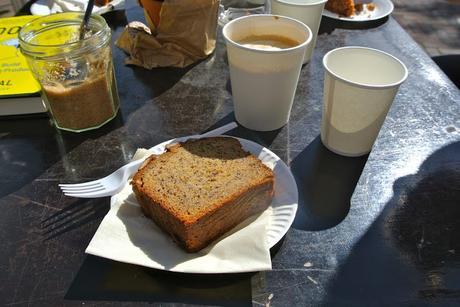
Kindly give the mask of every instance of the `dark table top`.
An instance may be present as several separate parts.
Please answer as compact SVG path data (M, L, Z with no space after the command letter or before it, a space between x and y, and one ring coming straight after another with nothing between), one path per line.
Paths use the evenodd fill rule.
M115 120L97 131L75 134L55 130L45 118L0 120L0 277L0 305L62 306L67 305L173 303L177 304L302 306L311 305L459 305L460 296L460 92L397 23L392 17L374 23L348 24L324 18L312 61L302 69L290 122L278 131L259 133L239 127L229 134L253 140L269 148L291 166L299 188L299 209L292 227L282 241L271 250L274 270L266 272L209 275L172 273L117 262L84 254L85 249L109 207L109 198L83 200L62 196L57 183L93 180L109 173L129 161L137 147L149 147L173 137L199 133L234 120L224 42L220 36L215 53L205 60L186 69L165 68L149 70L122 65L125 55L115 46L114 58L122 110ZM409 69L409 77L400 89L371 154L360 158L346 158L333 154L323 147L319 139L323 81L322 57L329 50L346 45L370 46L389 52L403 61ZM127 21L142 18L142 11L130 0L126 10L105 14L117 38Z

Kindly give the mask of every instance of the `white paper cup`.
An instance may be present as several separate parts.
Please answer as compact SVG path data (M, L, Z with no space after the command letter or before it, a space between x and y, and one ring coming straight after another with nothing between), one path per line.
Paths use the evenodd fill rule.
M226 42L235 114L236 120L242 125L250 129L261 131L268 131L280 128L288 122L302 63L306 48L311 41L312 37L311 30L304 24L291 18L271 15L250 15L233 20L223 27L223 32ZM264 50L251 48L238 43L241 39L256 35L269 35L282 36L300 42L296 47L277 50Z
M359 156L369 153L377 136L400 85L404 82L408 74L406 67L401 61L389 54L375 49L360 47L344 47L330 51L324 56L323 61L325 71L323 106L321 133L321 140L326 147L335 153L346 156Z
M316 44L317 35L321 20L324 7L327 0L271 0L271 10L272 14L287 16L300 21L307 25L312 30L312 41L307 48L303 62L304 64L310 61Z

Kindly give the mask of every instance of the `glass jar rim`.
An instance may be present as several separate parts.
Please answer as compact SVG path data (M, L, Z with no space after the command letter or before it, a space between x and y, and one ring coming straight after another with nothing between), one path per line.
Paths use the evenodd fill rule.
M96 31L91 34L91 36L69 42L57 44L38 44L30 41L32 38L37 35L61 26L69 26L74 25L79 26L84 14L80 12L66 12L39 17L25 24L21 29L18 36L19 44L22 52L26 55L38 58L52 58L73 55L77 56L89 51L104 46L110 39L111 35L111 31L104 18L99 15L94 14L90 16L89 25L97 26ZM57 54L47 55L45 51L51 50L55 50Z

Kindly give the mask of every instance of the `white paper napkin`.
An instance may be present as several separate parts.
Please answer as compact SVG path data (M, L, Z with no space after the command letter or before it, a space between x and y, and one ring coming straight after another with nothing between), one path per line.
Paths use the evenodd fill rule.
M171 238L155 225L153 221L144 216L135 198L130 185L126 185L123 190L112 198L110 211L105 217L87 248L86 253L119 261L159 269L179 272L200 273L222 273L259 271L271 269L271 262L267 237L267 230L272 212L271 207L258 216L251 217L208 247L196 253L188 253L184 251L173 242ZM133 158L137 159L150 154L146 149L139 149Z

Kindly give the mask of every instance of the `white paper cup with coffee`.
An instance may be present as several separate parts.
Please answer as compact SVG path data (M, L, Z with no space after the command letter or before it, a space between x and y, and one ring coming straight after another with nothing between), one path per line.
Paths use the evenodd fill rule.
M312 30L312 41L307 48L303 63L309 62L312 56L315 45L324 7L327 0L271 0L271 10L272 14L287 16L300 21L307 25Z
M234 107L236 120L242 125L250 129L261 131L268 131L280 128L288 122L303 59L306 49L312 38L311 30L304 24L291 18L272 15L251 15L236 19L228 23L223 29L223 34L226 40Z
M323 108L321 131L321 140L326 147L335 153L346 156L359 156L369 153L378 134L388 111L400 86L407 78L408 72L404 64L392 55L379 50L362 47L342 47L328 52L323 59L323 65L325 69Z

